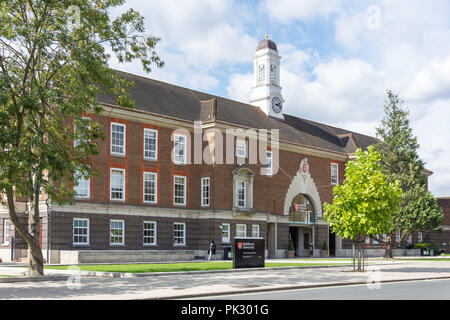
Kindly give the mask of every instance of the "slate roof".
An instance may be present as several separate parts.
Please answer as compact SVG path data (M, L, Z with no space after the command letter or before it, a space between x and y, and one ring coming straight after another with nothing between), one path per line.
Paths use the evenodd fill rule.
M118 75L134 82L134 87L130 88L130 92L135 103L135 109L154 114L190 121L200 120L205 121L218 121L241 127L260 129L279 129L280 140L296 144L347 154L353 153L359 147L364 149L377 141L375 138L324 124L284 114L284 120L269 117L258 107L228 99L150 79L116 70ZM101 93L98 102L116 105L115 96Z

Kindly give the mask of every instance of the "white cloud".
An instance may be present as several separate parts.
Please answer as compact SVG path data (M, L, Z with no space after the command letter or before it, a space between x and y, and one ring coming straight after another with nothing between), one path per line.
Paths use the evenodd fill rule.
M164 69L153 68L151 75L144 73L139 63L119 64L114 58L110 63L112 67L178 85L205 91L217 89L220 83L219 77L226 76L226 71L223 67L229 68L237 64L251 61L257 42L246 30L241 21L253 19L246 5L224 0L169 0L165 1L153 0L128 0L124 6L113 11L117 14L127 8L132 8L145 17L146 31L161 38L156 48L157 53L165 63Z
M292 22L292 20L310 21L320 17L326 17L338 11L342 0L265 0L262 5L271 19L272 20L282 24Z
M211 67L223 62L233 63L247 61L251 55L256 45L256 39L250 36L241 23L241 19L249 17L246 7L229 1L221 0L168 0L164 1L156 0L132 0L127 2L126 6L131 7L147 16L146 23L148 30L162 39L160 46L173 53L181 53L185 58L187 63L194 65L198 68L203 66Z
M405 91L405 98L414 101L428 101L436 99L450 98L450 55L444 60L436 59L420 69L416 74L408 88Z
M229 77L229 83L226 89L227 91L227 96L231 99L245 103L249 103L250 99L250 94L253 83L253 73L247 74L243 74L237 73L239 74L234 74Z
M367 17L365 12L358 12L358 13L350 15L346 13L342 13L335 21L335 40L342 45L352 50L359 48L359 38L362 32L366 31L366 27Z
M286 68L281 78L289 80L283 84L287 110L297 115L301 115L317 121L334 122L339 121L344 114L356 121L365 120L369 121L379 114L382 109L379 105L384 99L386 86L389 81L385 75L368 63L358 59L348 59L336 58L329 61L320 62L313 70L314 79L307 81L304 76L296 74L290 72L291 67Z
M414 134L418 137L418 141L420 145L420 156L426 163L426 167L434 172L429 181L429 187L435 196L450 196L450 169L449 165L450 153L450 129L448 124L450 117L450 99L431 102L426 102L419 104L411 104L410 109L411 111L411 120L414 130ZM410 105L406 100L405 104Z

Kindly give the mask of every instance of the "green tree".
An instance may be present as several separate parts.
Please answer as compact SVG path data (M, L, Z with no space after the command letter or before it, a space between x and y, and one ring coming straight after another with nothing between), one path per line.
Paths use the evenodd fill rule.
M385 258L392 258L394 250L414 232L425 231L438 227L443 218L442 212L432 194L427 191L424 163L420 158L418 154L419 145L416 138L413 134L408 117L408 112L401 108L401 102L397 94L387 91L388 99L385 103L384 110L385 114L380 127L376 129L379 142L374 148L381 154L381 163L389 181L400 181L400 185L403 192L402 206L393 216L393 226L387 235L385 241L378 239L378 241L386 243ZM401 233L400 238L395 237L395 233Z
M29 246L29 275L43 275L43 257L39 242L39 211L40 195L42 191L54 202L63 203L72 201L74 194L72 187L75 172L88 177L93 171L91 164L91 155L97 152L96 139L101 138L99 123L82 118L85 114L102 111L96 97L100 90L116 95L118 106L132 107L133 103L127 90L132 84L119 78L114 71L108 68L109 52L117 57L120 62L140 61L145 71L150 72L153 64L160 67L164 64L154 50L159 39L145 33L143 16L131 9L115 18L111 18L111 10L124 4L124 0L0 0L0 188L7 196L1 203L8 206L10 220ZM16 200L28 202L28 224L21 223L16 208ZM74 139L79 141L74 147ZM72 122L76 130L72 130Z
M392 227L392 216L394 212L398 211L402 195L398 180L395 182L388 182L382 168L380 162L381 158L379 154L375 151L373 146L370 146L367 151L357 150L355 154L355 159L346 163L345 179L342 185L338 185L333 188L333 203L324 203L324 218L327 222L334 233L343 238L347 238L351 239L358 244L358 270L361 271L361 262L362 240L365 236L388 232Z

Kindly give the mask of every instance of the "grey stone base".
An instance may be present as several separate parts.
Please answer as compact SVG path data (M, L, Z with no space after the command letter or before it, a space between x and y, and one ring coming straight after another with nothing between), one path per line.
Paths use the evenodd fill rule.
M60 250L60 262L58 263L65 264L96 263L116 263L149 262L172 261L190 261L194 260L194 250L94 250L72 251Z
M394 257L405 256L420 256L420 249L398 249L394 251L393 255ZM366 248L364 252L366 257L384 257L385 249L371 249ZM336 256L339 257L352 257L353 255L353 250L351 249L336 249Z

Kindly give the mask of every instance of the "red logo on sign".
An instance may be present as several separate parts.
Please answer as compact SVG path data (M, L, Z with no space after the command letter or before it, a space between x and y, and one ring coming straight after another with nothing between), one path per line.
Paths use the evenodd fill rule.
M308 169L308 164L306 163L304 163L302 167L302 169L303 173L307 173Z
M241 250L243 246L243 243L242 242L238 242L237 245L238 249Z

